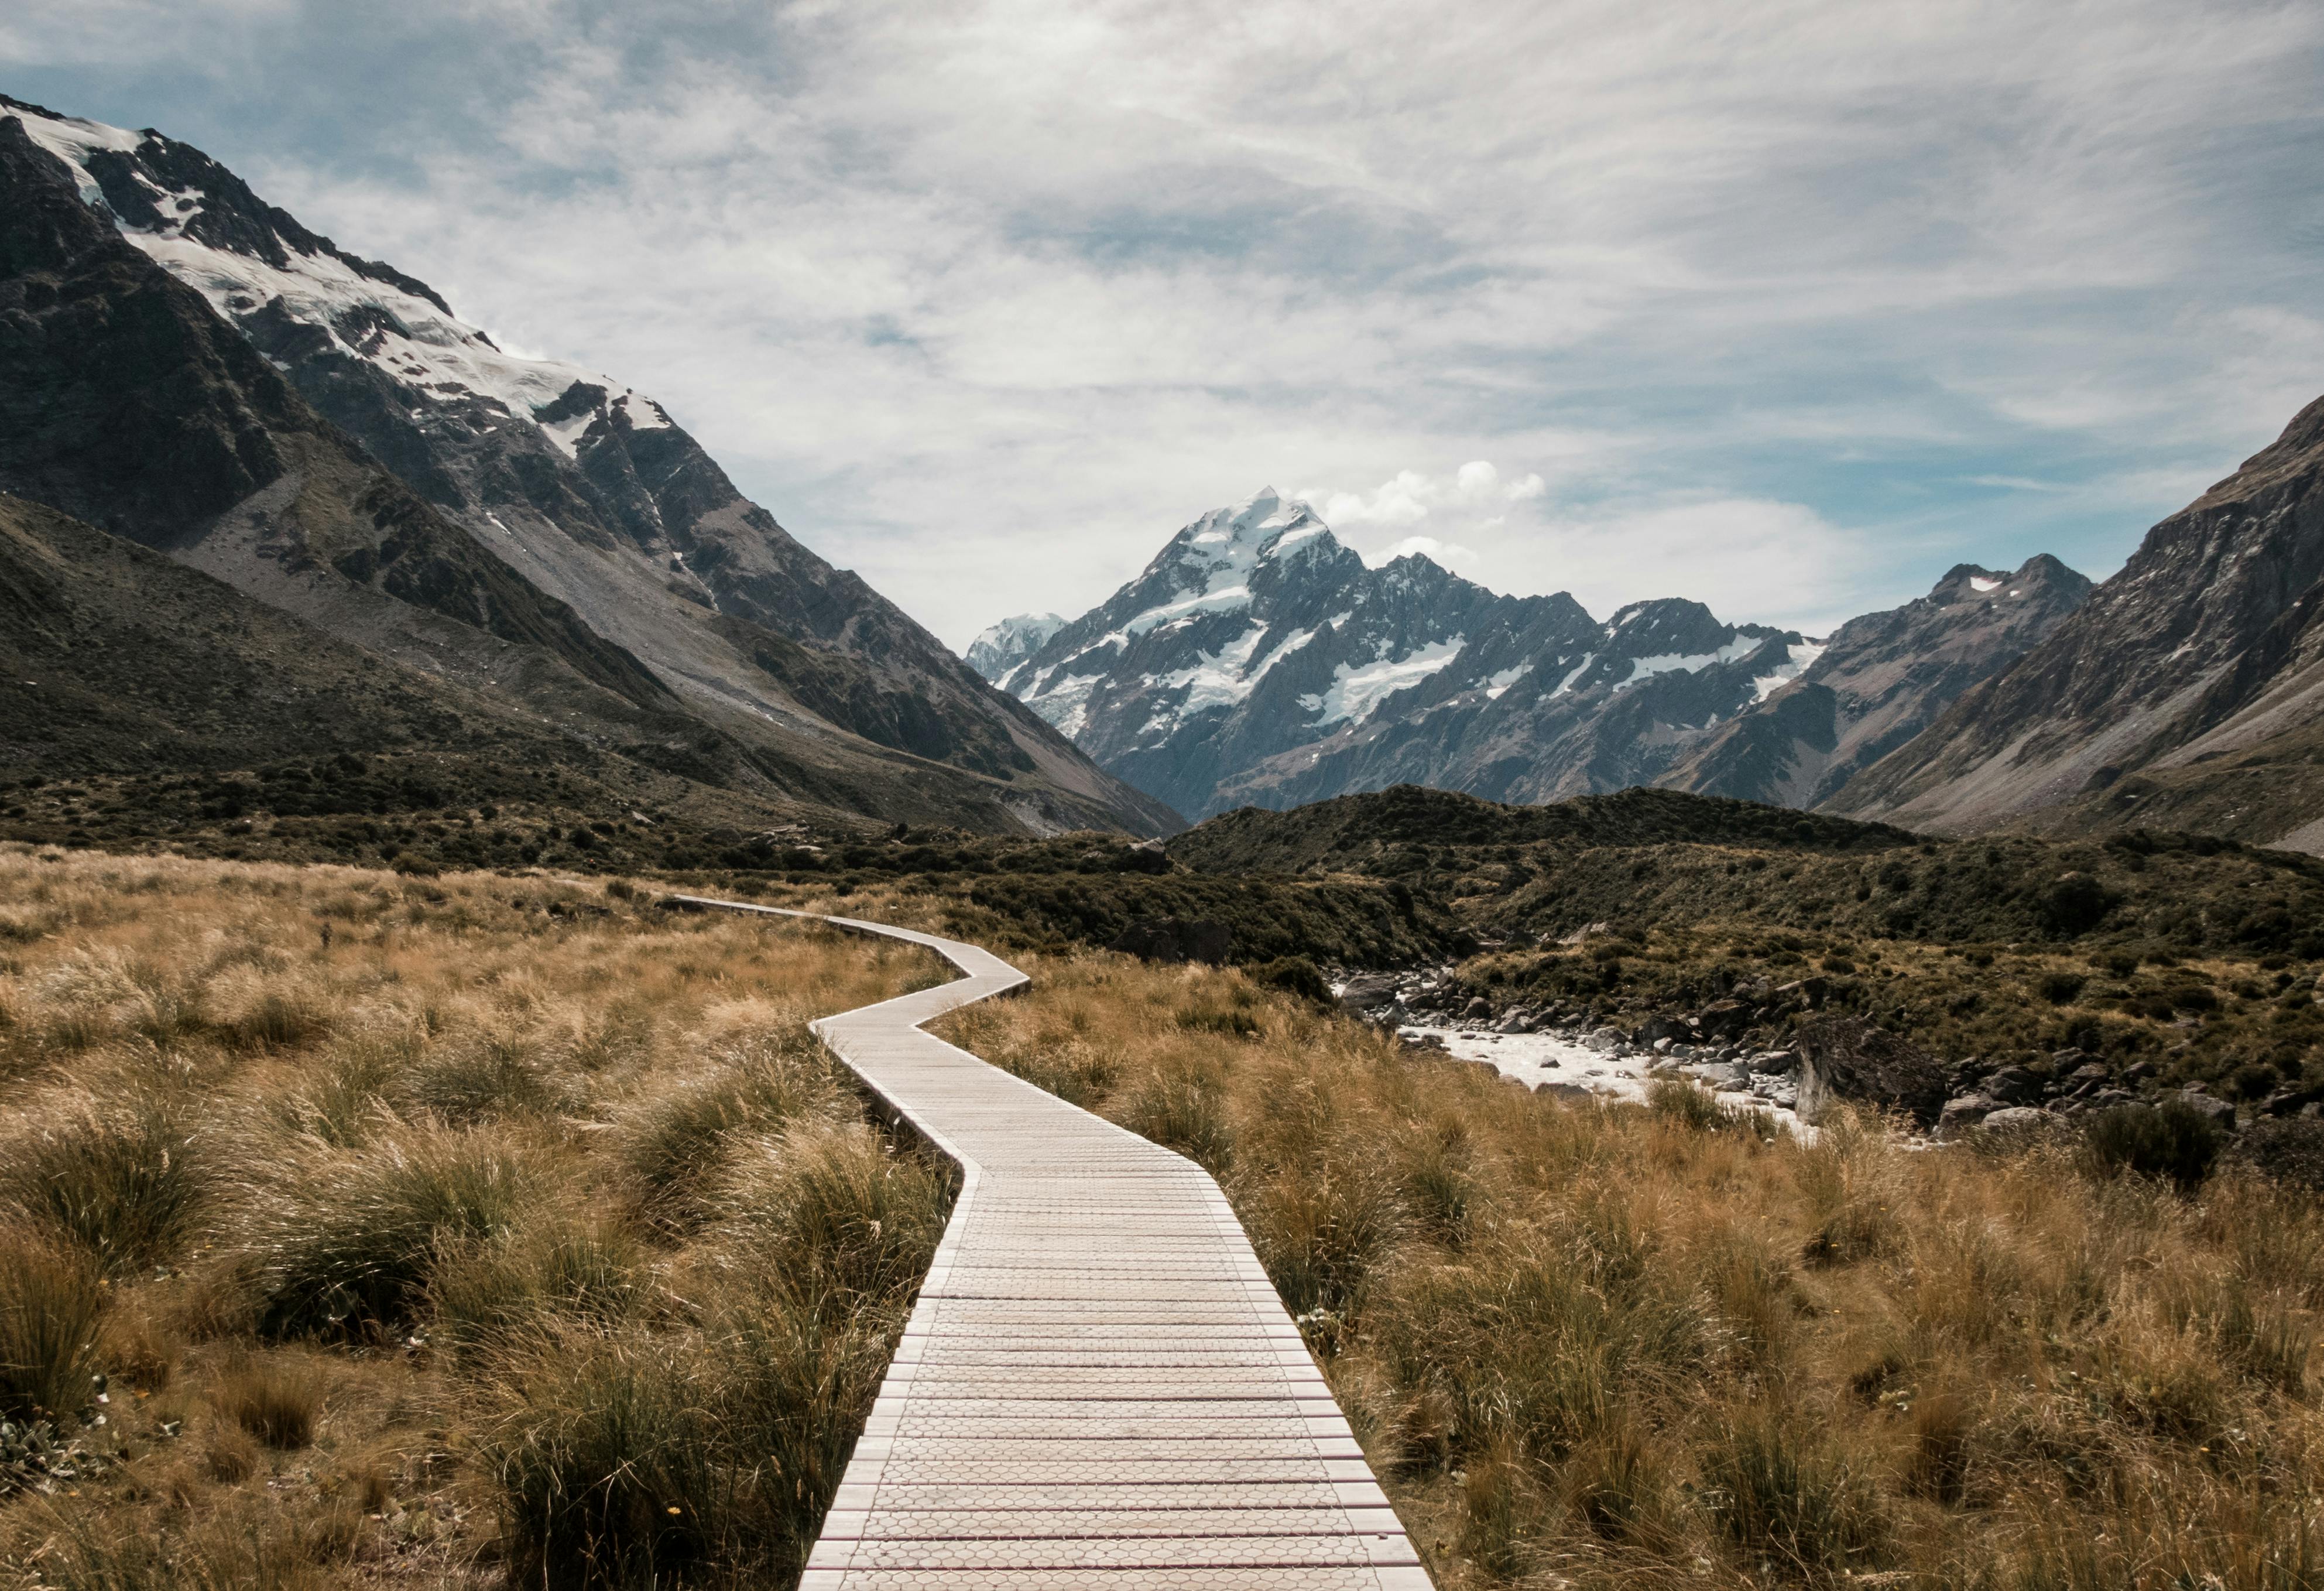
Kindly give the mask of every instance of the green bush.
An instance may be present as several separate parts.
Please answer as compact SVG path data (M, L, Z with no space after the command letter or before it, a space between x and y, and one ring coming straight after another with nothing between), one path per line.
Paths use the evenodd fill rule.
M2092 1115L2081 1139L2088 1164L2100 1176L2135 1175L2169 1179L2183 1190L2190 1189L2206 1179L2225 1145L2225 1136L2210 1119L2181 1101L2172 1100L2160 1105L2123 1105Z
M1287 956L1278 957L1250 968L1250 976L1259 984L1284 991L1320 1004L1333 1004L1330 985L1313 961L1305 956Z

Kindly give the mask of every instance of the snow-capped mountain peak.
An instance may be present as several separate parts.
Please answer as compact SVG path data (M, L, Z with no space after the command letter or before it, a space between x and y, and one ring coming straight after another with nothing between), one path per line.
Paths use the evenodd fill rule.
M1006 676L1017 664L1038 650L1067 622L1060 615L1047 613L1014 615L1001 621L976 635L964 655L964 661L987 680L997 681Z
M1374 569L1340 542L1309 505L1268 489L1203 515L1176 534L1140 574L1097 609L1062 627L999 680L1108 768L1196 817L1250 799L1271 805L1410 779L1534 800L1656 772L1683 745L1758 698L1757 680L1792 666L1799 635L1763 626L1726 624L1699 603L1664 598L1628 605L1601 627L1569 597L1503 597L1415 554ZM1600 745L1597 725L1618 718L1620 747ZM1564 755L1525 755L1518 747L1567 743Z
M432 288L389 266L352 254L256 196L243 180L207 155L150 129L135 133L0 98L35 143L70 165L85 202L113 216L122 235L249 334L281 365L314 350L269 345L321 338L392 381L416 413L480 406L473 423L491 424L494 415L534 424L567 458L576 457L579 437L619 407L633 430L668 426L668 415L609 376L559 360L518 356L502 349L480 328L459 319Z

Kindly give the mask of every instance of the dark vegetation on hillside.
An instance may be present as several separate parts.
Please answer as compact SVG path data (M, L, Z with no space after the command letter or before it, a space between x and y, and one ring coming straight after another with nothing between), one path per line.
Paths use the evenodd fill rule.
M1478 935L1485 953L1462 966L1461 982L1493 1006L1630 1026L1648 1015L1734 1000L1753 1035L1773 1044L1814 1010L1857 1011L1950 1060L2002 1057L2040 1068L2074 1051L2178 1079L2209 1079L2253 1100L2324 1082L2324 1009L2314 997L2324 951L2324 860L2206 837L2137 829L2096 844L2008 836L1955 840L1666 791L1635 791L1539 809L1511 809L1460 796L1403 788L1277 815L1250 809L1214 820L1170 843L1172 855L1195 867L1254 878L1276 875L1391 881L1445 907ZM1772 991L1809 979L1812 987L1776 999Z
M0 838L133 853L158 850L226 859L386 865L418 876L464 869L650 875L681 889L777 900L798 896L934 899L954 930L1007 948L1049 950L1117 944L1134 930L1180 929L1211 948L1203 957L1251 967L1303 957L1312 970L1280 975L1314 988L1313 964L1387 967L1441 961L1471 948L1471 938L1443 903L1400 883L1357 879L1231 878L1190 873L1157 849L1096 833L1011 839L908 825L839 827L826 812L767 828L697 802L647 803L567 769L440 753L339 754L273 762L257 770L19 782L0 789Z
M2312 997L2324 948L2324 861L2209 837L2135 830L2097 844L2018 837L1935 841L1888 828L1670 791L1638 791L1533 809L1406 788L1284 813L1231 813L1157 849L1096 834L1008 839L943 828L752 820L693 804L639 802L567 769L449 754L336 753L229 772L24 782L0 792L0 839L236 858L386 865L415 874L469 867L650 876L683 890L778 901L928 902L950 931L1016 950L1203 942L1196 957L1258 968L1314 993L1316 968L1463 964L1460 980L1492 1004L1622 1024L1815 976L1818 1008L1864 1013L1951 1061L2003 1056L2026 1064L2071 1050L2268 1094L2324 1078L2324 1010ZM1800 999L1754 1004L1754 1031L1773 1042L1811 1009Z

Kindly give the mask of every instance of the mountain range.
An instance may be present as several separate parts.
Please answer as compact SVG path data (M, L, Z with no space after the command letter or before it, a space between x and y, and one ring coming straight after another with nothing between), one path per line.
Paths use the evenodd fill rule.
M1185 526L1139 575L1097 608L1067 624L1047 615L1009 620L981 636L969 656L1111 771L1196 818L1247 805L1280 808L1409 782L1526 804L1650 784L1794 806L1814 806L2051 631L2087 597L2090 583L2048 556L2007 573L1963 565L1904 608L1856 619L1820 642L1788 629L1721 620L1702 603L1673 597L1633 604L1599 621L1570 596L1499 596L1414 554L1376 569L1342 544L1310 507L1267 489Z
M1154 835L1180 826L1176 813L1108 774L855 576L813 553L748 498L663 407L615 380L574 365L509 355L416 277L345 250L270 204L202 152L152 131L130 133L0 97L0 482L23 549L78 550L77 589L99 572L147 567L97 550L109 535L158 552L316 633L313 646L283 656L288 690L309 659L350 647L399 677L426 676L466 707L471 728L525 726L523 756L622 767L628 784L669 781L750 824L817 809L837 821L937 821L994 833L1106 828ZM39 689L81 701L81 722L165 681L137 677L136 653L60 652ZM103 736L42 740L18 733L0 744L0 768L74 772ZM268 748L231 721L213 722L207 751L173 736L177 755L244 763ZM200 651L201 625L182 635L174 668L239 667ZM86 588L77 612L135 616ZM81 522L69 531L24 504Z

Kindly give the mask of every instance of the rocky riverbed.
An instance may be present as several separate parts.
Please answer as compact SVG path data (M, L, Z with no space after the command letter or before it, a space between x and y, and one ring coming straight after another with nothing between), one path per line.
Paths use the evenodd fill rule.
M1957 1140L1982 1131L2036 1130L2118 1105L2181 1102L2230 1134L2244 1126L2236 1105L2202 1088L2163 1089L2151 1061L2123 1065L2073 1049L2007 1060L1944 1059L1858 1016L1824 1010L1824 979L1745 985L1697 1011L1658 1013L1623 1027L1594 1022L1553 1006L1499 1008L1467 989L1448 967L1397 974L1368 973L1334 983L1341 1003L1350 1013L1462 1060L1489 1064L1504 1077L1565 1098L1641 1098L1657 1076L1690 1078L1731 1103L1750 1105L1789 1124L1810 1127L1837 1104L1868 1105L1900 1116L1933 1142ZM2324 1089L2286 1090L2253 1103L2253 1119L2324 1115Z
M1600 1099L1644 1102L1649 1082L1658 1078L1687 1078L1716 1093L1722 1104L1750 1107L1807 1136L1813 1133L1796 1115L1795 1053L1766 1052L1728 1059L1697 1056L1692 1047L1641 1045L1614 1029L1497 1032L1477 1028L1406 1023L1397 1030L1407 1042L1440 1048L1455 1059L1491 1065L1500 1075L1536 1091L1572 1101Z

